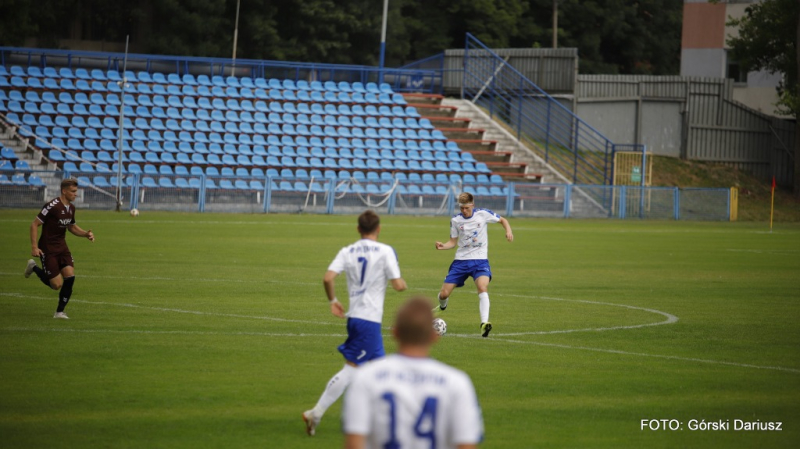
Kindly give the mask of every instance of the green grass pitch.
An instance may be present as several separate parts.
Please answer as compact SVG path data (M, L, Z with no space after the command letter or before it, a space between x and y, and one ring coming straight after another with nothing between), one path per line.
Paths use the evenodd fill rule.
M306 436L300 413L314 404L327 381L344 363L335 348L344 340L345 322L330 315L320 279L339 248L357 239L355 216L173 214L145 212L137 218L111 212L78 211L79 225L96 233L95 244L67 235L78 272L67 321L52 319L57 296L35 279L22 276L29 253L28 228L37 211L0 210L0 448L310 448L342 446L339 401L327 413L314 439ZM490 287L494 330L489 339L480 339L477 299L472 283L456 291L445 314L449 334L434 348L434 356L471 374L482 405L486 430L483 448L665 448L800 447L800 225L778 225L771 234L764 223L712 223L510 219L516 239L509 245L499 224L490 228L490 258L495 277ZM383 217L382 241L395 247L409 292L387 294L384 328L389 325L400 302L414 293L435 297L454 253L434 250L434 241L448 239L448 217ZM736 421L782 422L781 431L735 431ZM665 420L678 430L642 430L642 420ZM692 423L723 421L730 429L691 430ZM338 298L347 299L344 277L337 278ZM387 352L395 346L386 338Z

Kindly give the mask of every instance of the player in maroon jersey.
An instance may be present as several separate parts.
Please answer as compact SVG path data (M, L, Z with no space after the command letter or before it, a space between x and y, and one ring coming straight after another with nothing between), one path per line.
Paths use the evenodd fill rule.
M25 272L25 278L29 277L31 273L35 273L43 283L54 290L60 290L58 306L54 318L69 319L64 310L71 296L75 279L73 258L66 243L65 234L68 229L73 235L86 238L93 242L95 238L91 230L86 231L80 228L75 222L75 208L73 202L77 196L78 186L77 180L71 178L61 181L61 195L45 205L30 226L32 256L39 257L43 268L39 268L33 259L29 260ZM39 226L43 228L41 237L37 239Z

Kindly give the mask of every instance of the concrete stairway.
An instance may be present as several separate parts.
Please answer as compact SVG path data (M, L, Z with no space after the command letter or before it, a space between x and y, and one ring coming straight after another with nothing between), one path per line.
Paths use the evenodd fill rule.
M27 162L31 169L50 188L56 188L59 186L61 179L55 171L56 166L45 159L40 151L28 145L25 140L16 137L13 129L0 122L0 144L7 148L11 148L14 152L19 160L23 160Z
M468 129L474 129L483 130L480 134L484 140L495 142L493 151L510 154L509 162L525 164L527 178L539 178L539 182L546 184L572 184L569 180L519 141L503 127L470 101L457 99L443 99L441 105L457 108L455 118L468 125ZM571 212L582 217L592 217L605 218L609 213L581 189L577 188L573 192Z

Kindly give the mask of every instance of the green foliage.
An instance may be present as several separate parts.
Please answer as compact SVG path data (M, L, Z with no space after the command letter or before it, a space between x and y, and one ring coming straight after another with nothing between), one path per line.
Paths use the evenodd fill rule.
M151 2L152 14L159 19L154 21L151 29L144 38L148 52L195 56L228 57L232 53L233 16L227 13L225 0L160 0Z
M796 117L800 109L800 88L798 84L798 29L800 17L800 3L796 0L766 0L746 7L744 18L730 20L726 25L740 28L738 35L727 40L733 55L746 70L765 70L771 73L781 73L786 76L778 88L780 100L777 105L779 113Z
M19 46L23 45L25 37L36 33L38 29L32 19L31 6L30 2L25 0L0 0L0 14L3 18L0 21L0 44L11 46Z
M80 225L97 233L96 243L67 236L76 264L76 282L66 321L52 319L57 295L35 279L21 276L30 250L25 232L36 210L0 210L0 338L0 432L4 448L342 448L339 401L328 412L313 439L305 435L300 413L315 404L327 381L344 363L335 348L344 340L345 322L330 315L321 284L322 275L339 248L356 240L355 216L198 214L145 212L137 218L111 212L79 210ZM445 316L450 333L435 346L433 356L468 372L475 384L485 419L485 448L666 448L797 447L800 393L797 275L800 270L800 226L779 224L770 235L764 223L712 223L511 219L516 241L505 243L501 226L491 226L493 336L478 338L478 307L472 282L454 292ZM387 293L385 328L401 301L414 294L435 295L454 253L434 250L432 242L447 237L447 218L382 216L381 240L395 247L409 291ZM737 419L784 422L781 432L641 431L641 419L716 420ZM346 300L345 280L338 278L339 299ZM653 310L675 315L679 321L661 325L667 318ZM387 351L395 349L385 330Z
M566 0L559 5L559 46L579 48L581 73L669 74L677 73L679 66L679 58L682 11L678 2L666 0L643 0L636 2L620 0L592 0L586 1Z
M59 47L59 40L70 38L121 42L128 33L139 50L146 53L220 57L229 57L232 53L237 0L142 0L138 2L110 2L103 0L2 0L10 14L0 14L0 43L19 46L27 36L36 36L41 46ZM237 58L265 59L373 65L378 63L382 12L382 0L241 0ZM641 0L634 2L619 0L559 0L559 46L578 47L583 73L637 73L668 74L677 73L680 42L681 3L673 0ZM547 47L551 45L553 0L390 0L386 57L387 66L397 66L439 53L448 48L463 48L465 32L470 32L491 47Z

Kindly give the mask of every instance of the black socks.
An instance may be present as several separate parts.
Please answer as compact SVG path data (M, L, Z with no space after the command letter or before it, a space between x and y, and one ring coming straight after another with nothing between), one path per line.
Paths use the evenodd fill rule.
M61 289L59 295L59 301L58 305L57 312L63 312L71 296L75 279L75 276L65 278Z
M50 282L46 274L43 269L38 267L39 266L34 266L33 271L44 284L48 287L50 287Z

